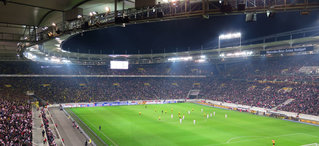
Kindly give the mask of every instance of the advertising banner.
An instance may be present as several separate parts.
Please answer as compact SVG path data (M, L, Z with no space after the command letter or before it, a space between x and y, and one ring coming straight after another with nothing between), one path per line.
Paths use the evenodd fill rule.
M271 54L278 54L289 53L300 52L313 51L314 49L314 47L312 46L307 46L309 47L304 47L292 48L282 49L276 50L260 51L261 56L262 55Z

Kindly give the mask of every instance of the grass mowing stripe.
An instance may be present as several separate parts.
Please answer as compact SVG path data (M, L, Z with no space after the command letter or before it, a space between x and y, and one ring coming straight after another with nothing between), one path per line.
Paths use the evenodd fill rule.
M74 112L68 108L65 108L65 112L66 110L72 118L76 121L86 134L94 141L96 145L101 146L105 145L105 142L98 137L97 138L96 134L91 131L87 125L84 125L86 124L82 122L76 115L77 114L72 113Z

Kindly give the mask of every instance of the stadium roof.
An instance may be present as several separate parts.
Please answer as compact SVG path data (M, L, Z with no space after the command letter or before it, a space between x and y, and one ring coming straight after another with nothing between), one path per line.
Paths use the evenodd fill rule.
M105 6L112 7L114 0L40 0L1 0L0 3L0 53L15 53L17 47L17 43L21 41L21 38L25 38L31 31L37 27L51 25L53 22L56 23L62 22L63 17L62 16L65 11L78 7L83 9L83 14L87 14L92 11L100 11L104 10Z
M41 27L49 26L53 23L59 24L58 23L62 22L64 12L73 8L83 8L83 15L89 15L89 12L104 12L107 5L113 12L114 4L114 0L47 0L43 1L33 0L0 0L0 57L16 55L17 46L19 42L26 44L32 39L27 37L31 34L35 32L34 30ZM245 11L234 10L233 14L239 14L255 12L265 13L268 8L277 11L298 10L296 11L310 10L314 8L318 8L319 5L317 0L310 0L303 2L299 2L282 0L278 0L276 4L265 3L270 0L257 0L253 1L247 1ZM199 16L205 15L204 17L208 16L212 14L224 15L225 13L221 13L219 7L216 7L215 3L219 3L219 0L209 0L206 2L215 7L210 7L198 11ZM135 0L125 0L125 8L133 8ZM228 0L229 3L233 3L236 8L237 0ZM194 13L186 13L189 15L179 15L182 17L187 18ZM122 7L120 3L124 0L116 0L119 2L118 7L120 11ZM33 37L33 44L43 43L36 41ZM204 2L200 0L190 0L193 2ZM174 19L179 16L174 16L170 18Z

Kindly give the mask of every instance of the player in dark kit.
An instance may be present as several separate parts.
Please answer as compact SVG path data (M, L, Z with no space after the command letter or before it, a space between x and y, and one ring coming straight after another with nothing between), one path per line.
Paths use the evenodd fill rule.
M99 125L99 131L101 131L101 125Z

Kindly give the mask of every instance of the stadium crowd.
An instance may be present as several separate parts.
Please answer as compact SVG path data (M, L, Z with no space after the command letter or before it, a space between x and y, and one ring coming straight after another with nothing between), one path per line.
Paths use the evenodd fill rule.
M0 143L1 145L10 146L31 146L32 144L32 117L30 105L27 100L28 100L28 97L20 93L16 92L16 93L9 89L10 90L0 90L0 105L1 109L0 114L1 114L0 121Z
M86 102L108 101L127 100L140 100L180 98L188 98L188 94L190 90L196 89L200 90L198 98L202 98L247 105L268 108L273 108L278 106L290 98L295 99L291 104L278 107L278 109L315 115L319 115L318 106L319 88L318 84L314 84L298 82L274 82L227 79L214 78L210 77L204 78L152 78L146 77L144 78L18 78L0 78L1 82L13 86L5 88L19 88L28 91L34 92L36 96L50 103Z
M47 141L48 142L50 146L57 146L57 145L54 140L54 135L50 127L49 126L49 121L47 117L46 118L46 113L44 109L45 108L42 108L41 113L45 129L46 134L47 136L47 140L46 137L43 141L44 145Z
M130 65L130 70L110 70L107 66L53 65L45 65L40 63L24 62L6 62L0 65L0 74L45 74L98 75L102 74L119 75L207 75L204 78L200 77L193 78L179 77L168 77L164 78L154 77L111 77L107 78L87 77L70 78L68 77L42 77L16 78L0 77L0 104L1 108L0 127L0 143L3 145L32 145L31 140L32 139L31 132L32 125L30 104L28 103L29 96L26 96L27 91L34 97L38 98L45 102L52 103L87 102L131 100L169 99L173 98L177 99L188 98L191 90L201 90L196 98L203 98L232 103L268 108L275 108L279 110L315 115L319 116L319 87L318 76L312 72L308 74L300 71L303 66L319 66L317 56L308 55L310 56L300 56L263 59L244 59L240 62L219 64L204 63L202 66L194 63L171 63L147 65ZM44 125L46 129L46 133L48 137L47 142L51 145L55 145L52 132L48 126ZM288 99L295 99L286 105L281 105ZM44 124L48 123L44 112L43 115Z

